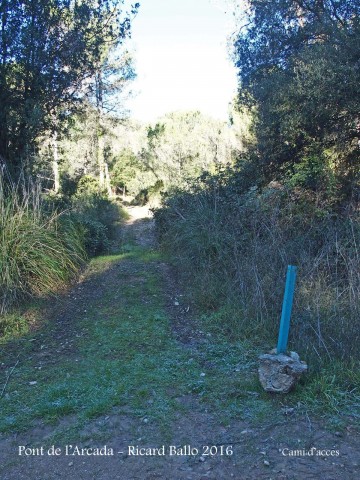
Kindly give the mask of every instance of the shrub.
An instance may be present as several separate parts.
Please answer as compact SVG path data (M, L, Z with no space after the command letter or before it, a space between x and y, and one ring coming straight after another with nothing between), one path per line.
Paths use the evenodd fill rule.
M82 195L87 196L98 195L100 192L100 187L99 182L97 179L90 175L85 175L80 178L80 179L77 184L76 195L79 197L84 196Z
M106 196L97 192L95 193L78 193L72 200L71 206L72 218L81 225L84 231L85 239L85 244L86 250L89 255L95 255L104 251L108 251L111 245L111 240L114 236L114 231L116 224L120 219L120 207L115 203L110 201Z
M134 199L132 204L137 205L143 206L149 203L150 204L159 205L161 198L161 191L164 187L164 184L162 180L157 180L154 185L149 186L149 187L141 189Z
M108 230L106 226L100 222L93 219L89 216L90 217L79 215L75 217L84 229L85 245L86 250L89 255L94 256L102 252L110 250L110 241L108 237Z

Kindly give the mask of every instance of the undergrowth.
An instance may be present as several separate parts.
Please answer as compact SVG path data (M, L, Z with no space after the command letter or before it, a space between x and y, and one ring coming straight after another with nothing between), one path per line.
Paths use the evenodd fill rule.
M358 208L354 205L346 210L338 210L322 201L316 194L303 189L274 182L263 189L255 187L241 191L221 176L202 179L185 190L172 192L164 200L163 207L155 212L158 233L163 250L168 253L188 289L188 293L203 314L203 319L215 332L225 335L231 341L248 340L272 347L276 347L287 265L292 264L298 266L298 272L288 349L297 351L309 365L311 377L306 393L315 403L318 396L325 402L342 405L349 398L358 403L359 397L360 379L356 372L359 368L360 360L358 345L360 340L360 259L359 254L360 228Z

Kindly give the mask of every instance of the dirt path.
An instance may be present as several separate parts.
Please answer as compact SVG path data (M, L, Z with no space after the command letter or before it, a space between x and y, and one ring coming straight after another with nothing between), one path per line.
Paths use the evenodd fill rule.
M93 266L66 298L59 299L53 307L52 337L56 339L45 348L34 338L31 357L42 370L66 358L69 366L83 361L75 337L86 343L94 359L103 354L110 364L124 369L123 375L130 375L123 390L124 399L103 413L79 422L76 412L58 418L52 423L39 420L30 428L20 433L0 436L1 467L0 476L1 480L53 480L57 479L96 480L158 480L219 480L232 479L243 480L360 479L360 440L348 420L343 430L330 432L303 412L279 407L260 421L253 421L250 410L239 418L224 413L221 395L211 397L211 383L205 388L203 384L210 377L212 382L227 381L221 377L245 374L219 368L222 356L215 357L216 345L210 334L204 332L192 308L188 305L170 268L156 251L153 222L146 207L128 209L131 216L123 232L123 257L111 260L105 270ZM144 349L141 357L137 351L119 363L112 363L121 354L112 347L102 351L107 336L116 334L112 318L124 320L125 313L132 320L134 308L129 299L134 299L143 306L142 314L154 306L163 305L165 314L160 312L154 316L167 330L163 339L160 332L153 337L151 330L159 327L155 322L137 348ZM100 396L109 383L115 391L123 376L115 376L114 369L97 371L99 384L108 375L94 395ZM97 329L95 337L91 332L91 323L82 323L92 308L101 309L101 329L109 322L103 338ZM247 391L236 394L234 402L246 401L250 406L262 401L259 392ZM140 378L133 388L127 388L132 374ZM141 333L139 329L131 338L134 343ZM131 329L135 325L130 321L123 328ZM80 376L71 387L75 389ZM141 371L140 363L148 366ZM224 389L223 398L229 393ZM64 346L60 352L59 343Z

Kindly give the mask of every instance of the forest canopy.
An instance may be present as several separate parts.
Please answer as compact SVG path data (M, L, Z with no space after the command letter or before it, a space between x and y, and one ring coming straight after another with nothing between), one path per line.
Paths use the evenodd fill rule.
M131 20L140 4L135 4L129 13L124 10L123 0L109 1L34 0L28 1L8 0L1 2L0 11L0 155L14 171L27 164L31 172L41 137L46 134L53 146L52 160L57 162L56 140L68 128L71 115L82 110L87 103L98 110L98 130L101 131L101 118L110 90L120 89L125 80L132 78L133 72L125 51L122 51L120 63L115 65L111 55L115 49L119 52L130 31ZM54 163L55 190L59 189L58 167Z

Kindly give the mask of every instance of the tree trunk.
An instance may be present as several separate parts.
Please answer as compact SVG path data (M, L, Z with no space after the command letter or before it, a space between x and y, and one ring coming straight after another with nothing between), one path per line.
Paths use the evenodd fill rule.
M109 198L113 197L112 196L112 191L111 186L109 170L108 165L104 160L104 165L105 181L105 185Z
M57 132L55 131L52 136L52 150L53 156L52 167L53 171L54 181L53 192L58 193L60 189L60 183L59 162L58 146L57 137Z
M97 149L96 153L97 161L99 169L99 185L101 190L104 190L106 186L106 176L104 154L104 142L103 131L101 122L103 102L103 89L101 69L99 68L95 75L96 95L96 107L97 111L96 122L96 131Z
M99 185L101 189L105 189L105 169L104 154L103 141L103 137L101 133L98 131L100 130L98 127L97 140L97 161L99 169Z

